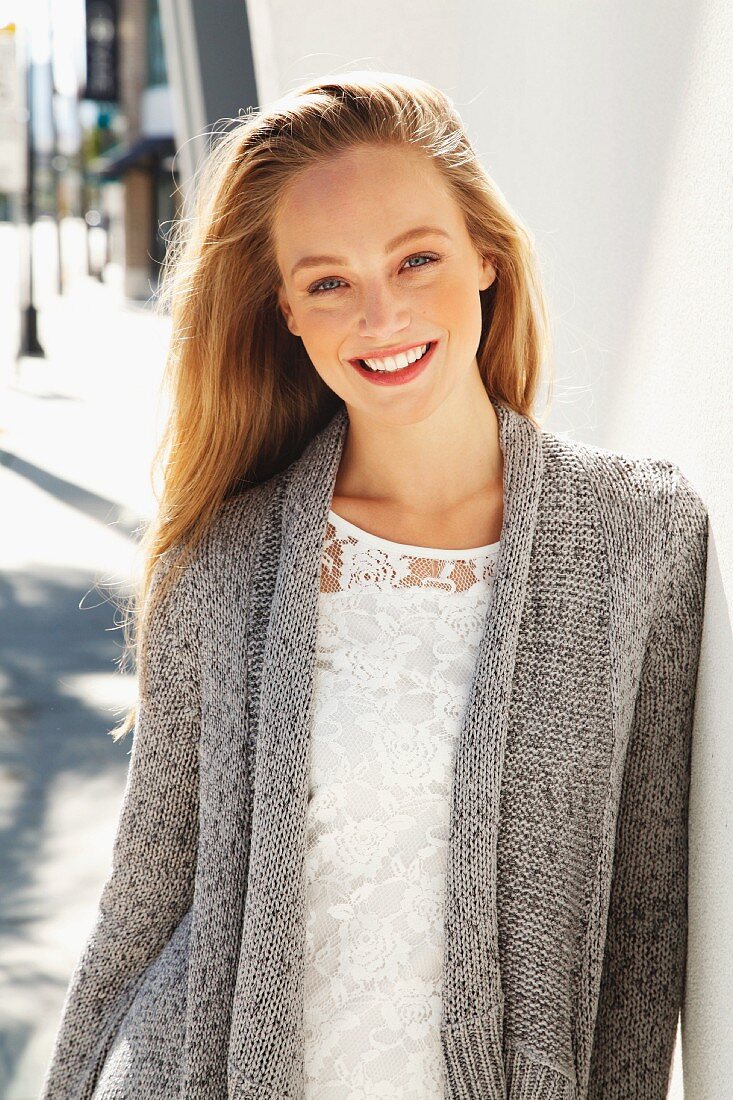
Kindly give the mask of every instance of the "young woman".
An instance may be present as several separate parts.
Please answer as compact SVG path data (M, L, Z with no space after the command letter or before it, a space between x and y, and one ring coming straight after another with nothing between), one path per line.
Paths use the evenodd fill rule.
M160 515L145 537L148 560L138 638L139 691L130 768L112 859L94 926L70 983L43 1100L243 1100L247 1098L637 1098L665 1096L685 978L688 792L691 731L705 589L707 511L693 486L670 460L630 456L562 438L542 428L531 412L547 347L547 318L530 236L478 162L452 103L428 83L387 74L353 73L313 83L238 121L212 152L195 217L183 225L165 283L175 325L169 364L173 392Z

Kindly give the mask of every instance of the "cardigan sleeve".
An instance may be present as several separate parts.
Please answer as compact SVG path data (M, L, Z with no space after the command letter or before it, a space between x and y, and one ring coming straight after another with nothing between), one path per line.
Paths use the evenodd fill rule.
M687 942L688 817L692 727L704 607L708 520L704 502L676 466L677 478L669 550L645 650L622 782L604 957L589 1079L589 1100L666 1100L679 1017L684 994Z
M92 928L67 989L55 1044L39 1100L89 1100L115 1033L149 964L156 958L189 908L193 897L198 831L198 741L200 706L197 680L195 604L188 574L183 570L150 616L147 628L147 676L138 690L138 706L126 784L112 852L111 869L104 884ZM155 564L151 595L174 558L174 547Z

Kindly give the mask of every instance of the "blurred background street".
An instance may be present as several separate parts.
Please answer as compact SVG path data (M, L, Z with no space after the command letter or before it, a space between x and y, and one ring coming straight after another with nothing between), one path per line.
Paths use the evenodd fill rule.
M152 308L169 225L179 212L179 176L173 167L174 130L157 0L32 0L22 3L0 0L0 500L2 507L0 565L0 1096L4 1100L31 1100L39 1093L71 972L87 937L108 868L133 737L114 743L107 734L134 699L134 677L117 669L122 644L120 607L136 572L135 533L156 507L149 471L163 411L158 399L169 331L168 318Z
M69 976L83 943L107 869L132 737L115 744L106 734L134 698L134 679L115 670L121 643L120 614L113 600L123 597L135 568L135 530L154 507L149 471L155 433L156 394L164 359L169 323L147 306L124 299L113 267L108 284L84 273L84 222L70 220L64 225L68 286L63 298L41 277L39 284L39 334L47 356L14 358L18 304L2 295L2 376L0 394L0 496L3 518L0 545L0 908L0 1095L8 1100L29 1100L37 1094ZM50 222L36 226L34 244L39 274L54 272L55 233ZM14 285L9 275L17 261L17 230L0 224L3 287Z
M135 699L135 677L116 668L123 644L120 606L137 574L136 536L156 507L150 467L165 415L160 386L170 331L169 317L154 308L168 231L182 211L183 193L207 148L207 129L256 98L246 7L240 2L220 0L214 22L204 0L128 0L0 0L0 679L0 1100L31 1100L37 1096L50 1055L69 978L89 932L110 861L133 735L115 744L107 735Z

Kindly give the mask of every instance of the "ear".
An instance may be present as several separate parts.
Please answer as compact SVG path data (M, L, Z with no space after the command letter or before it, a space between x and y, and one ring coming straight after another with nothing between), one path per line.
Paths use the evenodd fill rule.
M480 280L479 289L484 290L491 286L496 278L496 269L490 261L488 257L482 257L480 271Z
M284 287L281 285L278 291L278 305L289 329L293 335L300 335L299 331L290 308Z

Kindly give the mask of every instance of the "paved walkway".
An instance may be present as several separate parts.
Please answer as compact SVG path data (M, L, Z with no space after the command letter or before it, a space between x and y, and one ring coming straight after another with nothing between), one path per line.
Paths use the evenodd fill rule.
M53 267L51 223L36 232L40 337L48 357L14 360L17 336L16 230L0 223L0 496L3 536L0 540L0 1006L0 1096L5 1100L36 1100L50 1053L69 976L88 933L109 864L132 737L115 744L107 734L134 698L134 679L115 671L121 649L120 613L112 600L122 598L137 567L135 529L155 509L148 471L164 406L155 406L171 326L147 306L125 303L119 290L73 269L74 247L69 249L70 272L66 294L59 296L49 282ZM75 227L66 226L72 247Z

